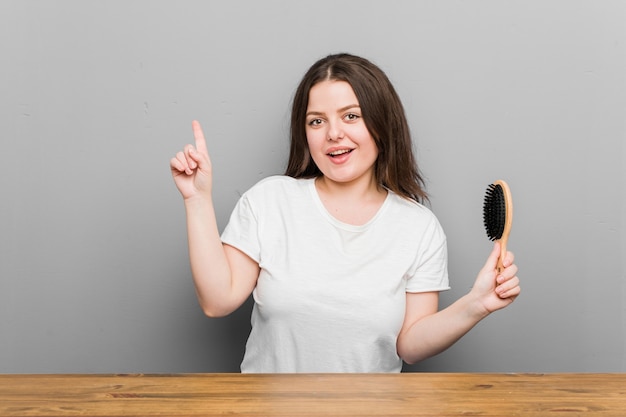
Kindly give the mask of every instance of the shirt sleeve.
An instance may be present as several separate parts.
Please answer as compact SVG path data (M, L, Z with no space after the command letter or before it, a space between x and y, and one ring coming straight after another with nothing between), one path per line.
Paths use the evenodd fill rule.
M437 219L433 215L432 219L424 230L416 257L407 277L406 292L421 292L442 291L450 289L448 274L448 268L447 243L445 235L441 226Z
M258 230L258 221L247 193L245 193L237 203L231 215L228 223L221 236L222 242L238 249L243 252L259 264L260 260L260 246Z

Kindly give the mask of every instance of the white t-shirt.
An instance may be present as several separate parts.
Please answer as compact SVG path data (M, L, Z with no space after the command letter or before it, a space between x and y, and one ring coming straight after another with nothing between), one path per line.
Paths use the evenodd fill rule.
M396 352L396 342L405 314L406 292L442 291L448 289L446 238L437 219L428 208L390 192L376 215L366 224L358 226L341 223L324 208L312 179L296 179L284 176L272 176L261 181L245 193L238 202L222 235L222 241L237 248L259 263L261 270L253 296L255 301L251 319L252 327L241 368L243 373L313 372L400 372L403 363Z

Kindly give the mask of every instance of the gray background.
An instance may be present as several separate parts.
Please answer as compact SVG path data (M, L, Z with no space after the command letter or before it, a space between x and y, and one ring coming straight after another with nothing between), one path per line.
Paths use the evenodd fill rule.
M183 205L169 173L169 158L192 139L190 121L196 117L203 123L215 167L215 198L221 228L240 194L262 177L282 172L286 163L289 104L297 83L310 64L327 53L347 51L372 59L388 73L404 101L435 211L448 234L452 288L441 297L443 307L468 291L491 246L482 227L482 202L485 186L499 177L509 181L516 205L510 245L521 269L524 293L513 306L486 319L449 351L406 370L427 371L626 371L625 199L626 1L269 1L1 1L0 6L0 367L2 373L95 372L237 372L249 328L250 302L226 319L205 319L197 305L188 267Z

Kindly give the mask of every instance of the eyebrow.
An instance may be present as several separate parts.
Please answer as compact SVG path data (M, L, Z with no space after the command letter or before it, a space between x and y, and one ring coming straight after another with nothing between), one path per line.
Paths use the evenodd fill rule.
M359 108L360 110L360 106L357 104L351 104L346 106L345 106L337 110L338 113L344 112L344 111L355 108ZM306 113L306 116L316 115L321 115L325 114L322 112L310 111Z

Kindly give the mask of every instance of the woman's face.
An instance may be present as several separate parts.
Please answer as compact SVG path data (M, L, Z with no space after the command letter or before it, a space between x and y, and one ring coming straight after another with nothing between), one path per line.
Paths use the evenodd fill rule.
M313 159L317 166L326 178L331 181L344 184L363 181L372 181L374 176L374 165L378 156L378 149L364 122L358 100L350 84L344 81L323 81L310 88L306 117L306 133L309 150Z

